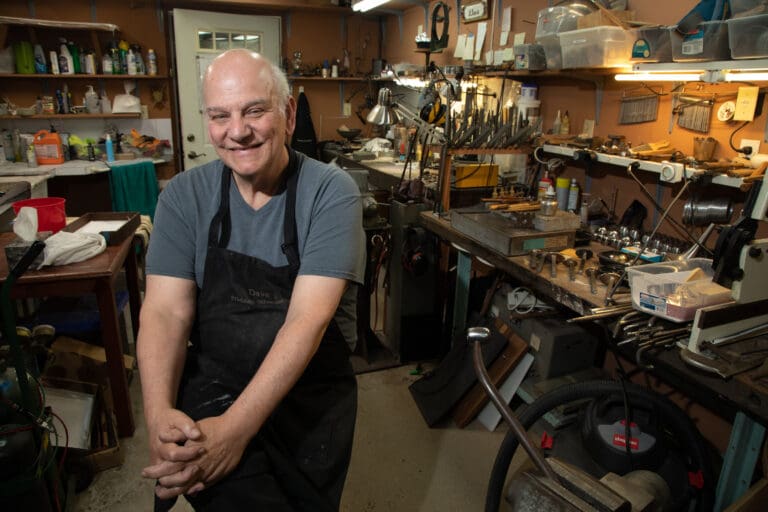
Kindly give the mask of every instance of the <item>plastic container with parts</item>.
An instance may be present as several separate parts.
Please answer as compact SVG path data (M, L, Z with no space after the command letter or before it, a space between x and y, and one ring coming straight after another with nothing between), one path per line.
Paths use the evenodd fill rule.
M683 322L692 320L698 308L729 302L731 298L731 290L713 282L712 260L705 258L693 258L686 260L649 264L627 268L627 274L631 292L633 306L638 310L676 322Z

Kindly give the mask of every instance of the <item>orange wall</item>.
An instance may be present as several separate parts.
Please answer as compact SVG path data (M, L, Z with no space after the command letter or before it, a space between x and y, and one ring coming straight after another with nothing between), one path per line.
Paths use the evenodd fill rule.
M668 130L671 108L671 83L659 83L665 95L660 98L657 121L633 125L618 124L621 97L638 87L638 83L617 83L610 74L603 77L583 72L580 78L574 78L575 73L564 71L562 77L541 79L532 74L524 80L538 83L544 129L551 129L557 111L569 111L571 134L580 131L585 119L596 119L595 135L602 136L622 134L635 146L652 141L669 140L672 146L688 155L692 154L694 137L711 136L718 140L715 158L731 158L737 154L729 148L728 141L731 132L741 123L723 123L718 121L713 113L709 135L674 126L670 134ZM419 24L424 24L424 10L420 7L412 7L402 17L402 37L399 28L400 20L393 16L386 19L387 35L383 48L383 57L390 63L407 62L424 66L424 55L416 52L414 39ZM593 170L590 191L609 202L616 190L616 211L619 217L634 199L641 200L649 211L645 229L650 230L654 212L650 203L641 197L638 187L620 168L606 167ZM697 0L682 0L675 2L657 0L635 1L629 2L637 20L658 24L673 25L697 4ZM527 43L534 40L538 11L548 5L547 1L521 2L503 0L502 5L512 7L512 33L525 32ZM477 23L459 23L454 2L447 2L451 7L450 16L449 47L441 53L432 55L432 61L441 66L462 64L461 60L453 57L458 34L477 33ZM724 101L734 98L723 97L737 90L738 84L690 84L685 87L685 91L717 94L715 109ZM735 135L736 145L743 138L763 140L768 108L764 108L763 114ZM496 12L497 1L491 0L491 18L487 20L489 34L494 31L494 48L499 49L498 40L501 23L501 13ZM695 191L702 196L732 195L738 201L744 195L722 187L702 188ZM660 193L664 207L679 190L679 186L662 185ZM564 176L577 178L583 188L586 183L584 171L579 167L569 167L563 172ZM656 193L656 175L642 173L639 175L654 196ZM683 203L688 197L687 192L670 214L679 221ZM603 93L597 118L596 80L601 82ZM681 237L677 231L664 224L660 233ZM490 49L490 36L486 36L483 52ZM768 153L768 143L763 143L760 152ZM432 1L428 13L430 20L432 10L437 3ZM431 34L431 25L427 24L424 29Z

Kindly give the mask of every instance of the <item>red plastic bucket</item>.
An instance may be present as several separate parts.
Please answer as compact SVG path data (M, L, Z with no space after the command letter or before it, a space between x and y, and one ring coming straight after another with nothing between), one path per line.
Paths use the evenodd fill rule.
M14 202L12 206L14 213L18 215L19 211L22 207L33 207L37 210L38 216L38 232L51 231L55 233L61 230L66 224L65 199L58 197L45 197L41 198L26 199Z

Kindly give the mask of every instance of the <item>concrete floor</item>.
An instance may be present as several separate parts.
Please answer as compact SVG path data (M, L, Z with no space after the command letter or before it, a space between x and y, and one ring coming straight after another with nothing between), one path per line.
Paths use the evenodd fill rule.
M358 375L359 391L359 407L352 460L342 500L341 511L357 512L482 510L490 469L506 429L503 424L492 433L475 422L461 430L450 421L438 428L428 428L408 390L408 385L420 377L411 375L414 365L407 365ZM131 512L152 510L153 496L153 482L141 479L140 470L148 462L147 437L143 418L138 378L134 378L131 388L137 425L135 436L121 441L126 453L125 463L120 467L98 473L90 487L74 497L72 512ZM193 509L181 498L173 509L177 512Z

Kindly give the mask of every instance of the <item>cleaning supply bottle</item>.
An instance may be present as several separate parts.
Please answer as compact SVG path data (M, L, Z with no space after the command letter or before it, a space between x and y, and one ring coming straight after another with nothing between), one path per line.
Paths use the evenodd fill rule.
M570 180L566 177L558 177L555 182L555 188L557 200L559 209L565 211L567 207L569 190Z
M552 133L556 135L561 133L561 114L560 110L557 110L557 113L554 122L552 130Z
M60 74L60 72L58 58L56 51L49 51L50 67L51 73L56 75Z
M59 69L61 74L74 74L74 65L73 58L67 45L65 40L62 40L60 45L59 60Z
M568 135L570 132L570 120L568 111L566 110L561 120L560 131L559 133L563 135Z
M72 59L73 67L73 73L80 74L82 69L81 67L80 54L81 53L77 45L74 42L70 41L66 43L66 44Z
M102 60L101 64L102 68L102 74L109 75L113 73L112 62L111 56L108 51L102 56Z
M147 70L149 75L154 76L157 74L157 60L155 52L151 47L148 51L148 56L147 58L148 62L148 66Z
M137 75L137 69L136 62L134 56L133 50L129 48L126 56L127 68L128 75Z
M142 49L140 45L131 45L133 52L134 59L136 67L136 75L146 75L146 70L142 55Z
M570 212L576 212L578 207L579 189L578 181L574 178L572 178L570 184L569 190L566 210Z
M86 112L92 114L96 114L100 112L99 98L98 94L94 90L92 85L88 85L84 98Z
M41 45L36 43L34 46L34 62L35 72L40 74L44 74L48 73L48 69L46 63L45 54Z
M110 133L106 135L105 143L106 161L109 162L115 162L114 148Z

